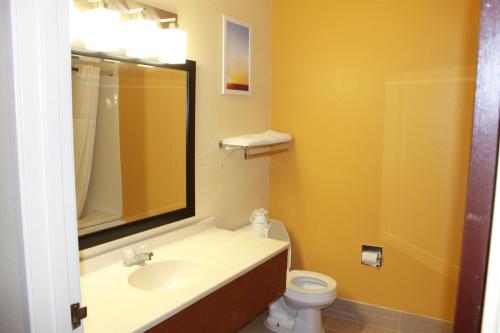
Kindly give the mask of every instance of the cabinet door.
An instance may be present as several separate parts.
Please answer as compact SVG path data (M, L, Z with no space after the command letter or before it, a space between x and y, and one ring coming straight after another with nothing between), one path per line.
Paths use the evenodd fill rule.
M287 252L286 250L242 276L224 286L163 322L152 328L147 332L154 333L178 332L189 333L203 332L224 333L235 332L265 310L270 303L282 296L285 291L286 285L287 261Z

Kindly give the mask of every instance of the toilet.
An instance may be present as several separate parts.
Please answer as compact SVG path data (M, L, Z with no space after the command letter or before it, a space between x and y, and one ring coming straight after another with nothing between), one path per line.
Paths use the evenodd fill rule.
M288 254L286 291L282 297L269 306L269 314L265 321L265 325L269 330L280 333L324 333L321 315L321 309L333 303L337 295L336 288L337 285L334 279L326 275L314 272L298 270L294 270L290 271L291 257L291 249L289 249ZM251 224L238 230L238 231L272 239L284 241L290 243L290 239L288 233L282 223L276 220L271 220L270 224Z

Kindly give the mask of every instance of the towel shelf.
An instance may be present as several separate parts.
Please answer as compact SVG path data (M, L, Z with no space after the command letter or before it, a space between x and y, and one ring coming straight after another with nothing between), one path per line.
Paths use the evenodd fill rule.
M280 153L289 151L291 141L279 143L258 145L237 145L225 144L221 141L219 141L219 149L229 149L227 150L236 149L243 149L245 159L251 159L261 157L274 155ZM263 149L268 149L264 151L259 151ZM259 152L255 152L256 149Z
M266 130L265 132L252 134L241 135L236 137L226 138L220 141L219 142L219 148L228 150L239 149L243 149L245 159L250 159L259 157L268 156L288 151L293 137L290 134L277 132L272 130Z

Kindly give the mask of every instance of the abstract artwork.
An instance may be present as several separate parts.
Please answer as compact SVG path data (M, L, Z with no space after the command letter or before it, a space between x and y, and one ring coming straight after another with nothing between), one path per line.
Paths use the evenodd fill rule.
M222 70L222 93L226 94L247 95L251 95L251 27L248 25L223 15L223 17Z

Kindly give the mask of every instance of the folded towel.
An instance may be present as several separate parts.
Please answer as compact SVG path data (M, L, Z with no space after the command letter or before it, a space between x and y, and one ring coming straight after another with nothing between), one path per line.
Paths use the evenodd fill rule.
M268 130L264 132L257 134L251 134L228 138L222 140L222 144L225 145L248 147L263 145L277 144L290 142L292 140L292 136L290 134L278 132L272 130ZM226 149L231 149L231 147L226 147Z

